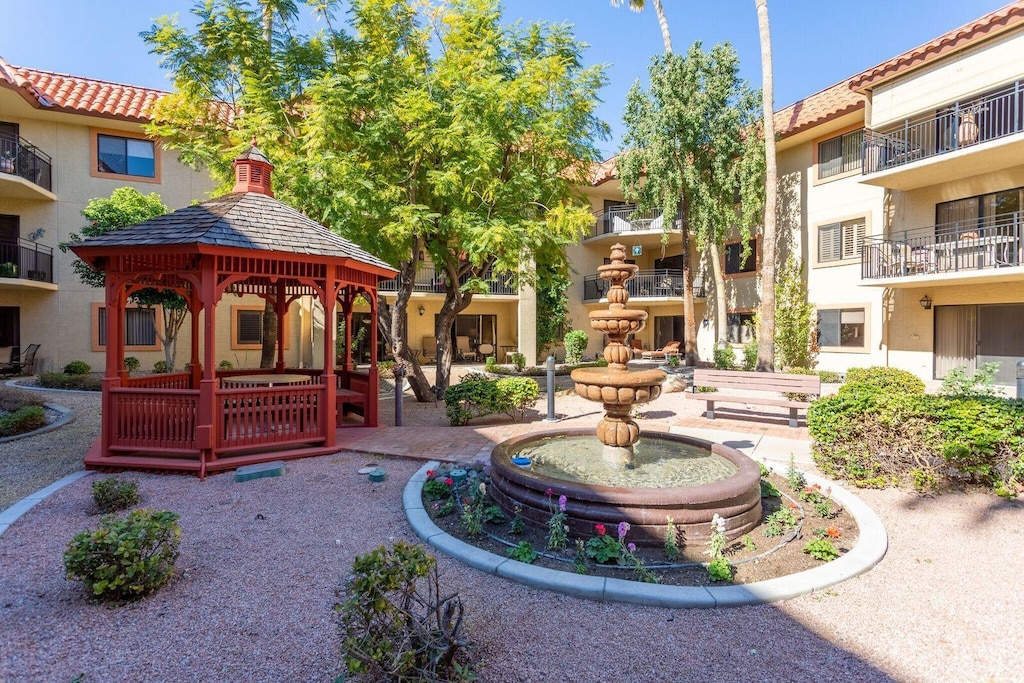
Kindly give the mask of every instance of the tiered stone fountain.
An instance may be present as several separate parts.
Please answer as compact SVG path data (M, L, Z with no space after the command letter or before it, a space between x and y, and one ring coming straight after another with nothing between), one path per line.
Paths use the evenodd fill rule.
M685 543L708 538L711 519L716 513L726 520L726 535L734 539L751 529L760 521L760 471L756 463L734 449L721 444L663 432L642 434L630 415L632 406L658 399L666 373L659 370L630 370L628 366L633 351L623 343L628 335L642 330L648 313L626 308L629 296L623 284L636 274L637 266L625 263L625 247L618 243L611 248L611 263L598 267L602 278L609 282L608 309L590 312L591 325L610 339L603 353L609 366L577 369L571 374L578 395L602 403L606 414L597 425L597 442L589 429L550 431L513 438L496 446L491 457L491 494L506 511L543 526L549 518L554 499L563 494L568 497L567 514L572 535L590 537L598 523L611 527L622 521L631 523L630 540L639 544L663 544L669 517ZM513 464L512 457L527 456L532 464L525 468Z

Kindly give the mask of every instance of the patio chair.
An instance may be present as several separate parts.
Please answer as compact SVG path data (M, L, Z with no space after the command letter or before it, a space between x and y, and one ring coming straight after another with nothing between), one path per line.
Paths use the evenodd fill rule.
M456 338L456 351L460 360L475 359L476 355L472 348L471 342L469 336L458 335Z
M437 355L436 338L431 335L424 335L422 338L422 352L424 361L436 359Z
M485 361L489 357L495 355L495 348L493 344L487 343L482 343L478 345L478 351L480 355Z
M0 365L0 374L9 375L33 374L34 370L36 355L40 346L39 344L30 344L23 353L17 354L13 352L15 347L11 347L11 355L9 361Z
M656 350L643 351L641 357L646 360L663 360L669 357L669 356L678 355L681 342L675 341L670 341L661 348Z

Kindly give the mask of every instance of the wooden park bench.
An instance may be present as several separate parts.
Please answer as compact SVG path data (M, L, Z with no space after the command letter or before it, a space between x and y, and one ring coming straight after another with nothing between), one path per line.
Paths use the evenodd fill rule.
M769 392L776 394L797 394L816 397L820 395L821 389L820 377L815 375L791 374L703 369L699 368L694 371L693 392L685 396L690 399L706 401L706 417L713 420L715 403L723 402L786 407L790 410L789 427L798 427L798 410L808 408L811 403L807 400L796 400L782 396L747 396L726 393L730 390ZM712 387L719 390L715 392L697 393L698 387Z

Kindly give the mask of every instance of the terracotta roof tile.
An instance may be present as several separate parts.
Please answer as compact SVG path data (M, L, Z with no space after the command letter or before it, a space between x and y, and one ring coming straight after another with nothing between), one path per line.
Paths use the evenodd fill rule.
M864 107L866 97L849 89L848 81L843 81L775 112L774 117L776 132L779 136L785 138L813 126L844 115Z
M1024 0L1016 0L994 11L888 60L853 77L849 85L858 90L865 90L881 81L939 58L949 53L979 42L1024 23Z

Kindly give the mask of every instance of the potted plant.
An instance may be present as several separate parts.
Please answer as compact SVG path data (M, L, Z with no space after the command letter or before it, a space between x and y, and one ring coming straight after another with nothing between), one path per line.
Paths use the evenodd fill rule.
M7 277L12 278L17 277L17 265L12 262L7 262L3 263L0 263L0 277Z
M14 173L15 169L15 160L13 154L9 149L0 156L0 172L7 173Z

